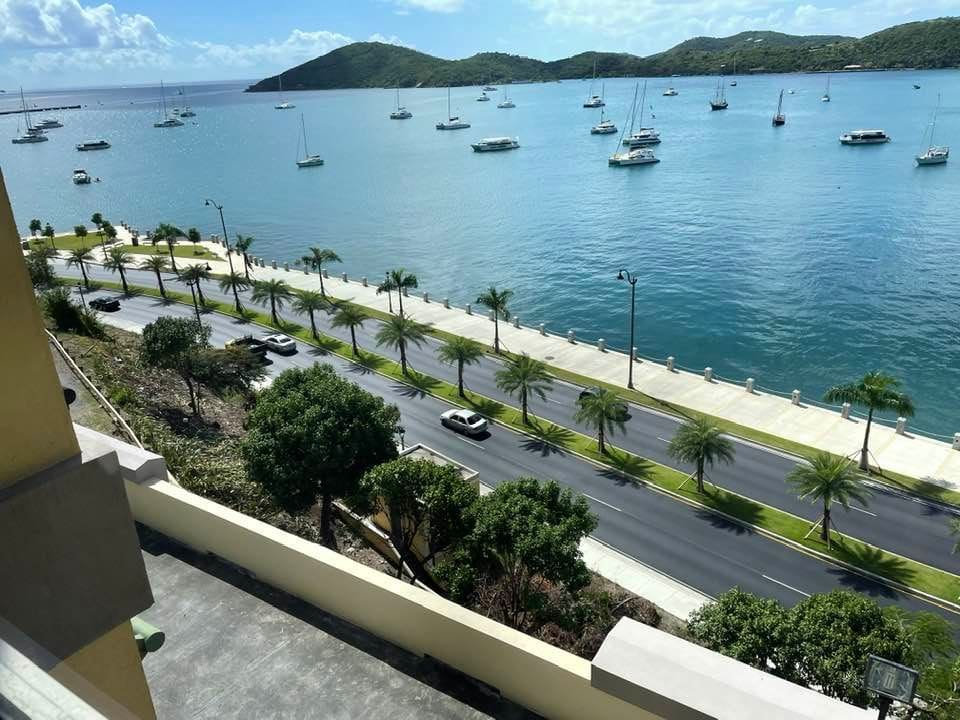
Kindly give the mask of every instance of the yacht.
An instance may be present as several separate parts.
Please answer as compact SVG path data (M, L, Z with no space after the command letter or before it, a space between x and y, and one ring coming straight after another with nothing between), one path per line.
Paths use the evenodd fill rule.
M294 109L295 105L291 103L284 100L282 92L282 72L278 77L278 93L280 102L277 103L274 107L278 110L283 110Z
M711 111L727 110L728 104L725 98L725 92L722 75L718 80L717 86L714 98L710 100Z
M22 110L26 125L25 133L16 137L10 141L14 144L30 144L44 142L49 140L42 129L32 125L29 111L25 102L22 87L20 91Z
M830 76L828 73L827 77L827 81L826 88L824 94L820 97L821 102L830 102L831 98L830 97Z
M483 91L480 96L476 97L476 101L481 102L486 102L490 101L490 97L487 95L485 91Z
M591 128L591 134L611 134L617 132L617 127L613 121L604 117L604 109L601 107L601 119L599 123Z
M187 117L195 117L197 113L195 113L188 104L180 110L178 114L180 118Z
M396 109L389 114L390 119L399 120L409 119L413 117L412 113L400 104L399 84L398 82L396 89Z
M672 87L668 87L663 93L663 96L676 96L679 94L677 90L671 86Z
M929 127L929 143L925 151L915 157L918 166L945 164L949 156L949 146L934 146L934 135L937 116L940 104L940 98L938 94L938 104L934 111L931 123ZM925 130L924 140L927 134Z
M494 138L485 138L476 143L472 144L471 146L475 152L479 152L498 151L515 149L519 148L519 143L518 138L502 137L496 137Z
M772 119L772 126L783 126L785 123L785 117L782 111L782 103L784 90L783 92L782 88L779 95L778 106L776 113Z
M165 90L162 80L161 82L161 119L152 125L156 128L167 128L183 126L185 124L176 117L167 112L165 100Z
M595 59L593 74L590 87L590 96L583 104L583 108L592 108L603 107L605 104L603 97L603 84L600 96L593 94L594 83L596 78L597 62L596 57Z
M304 158L296 161L297 168L320 166L324 164L324 160L318 155L310 155L307 145L307 139L305 129L304 117L301 112L301 123L303 135L304 154Z
M496 92L498 88L488 85L483 87L483 91L486 92Z
M91 184L91 178L89 174L83 169L75 169L73 172L72 180L74 184Z
M450 88L448 85L448 107L447 120L438 122L435 126L437 130L453 130L469 128L470 124L458 116L452 116L451 109Z
M55 119L44 119L37 123L36 127L44 130L56 128L63 128L63 123Z
M659 144L661 141L659 134L654 128L648 127L642 127L645 108L645 100L647 85L645 80L639 106L640 112L639 124L642 126L634 132L633 125L636 113L636 103L634 106L631 117L629 134L622 141L623 145L631 148L635 148L650 145Z
M497 107L503 109L508 109L515 108L515 105L511 99L507 95L505 90L504 90L502 102L498 103Z
M110 143L104 140L99 140L82 143L76 145L76 149L79 151L90 151L107 149L111 147Z
M615 154L608 159L609 166L626 166L658 163L660 160L654 156L653 152L647 148L637 148L624 152Z
M890 137L882 130L864 130L854 130L843 134L839 137L839 141L844 145L877 144L890 142Z

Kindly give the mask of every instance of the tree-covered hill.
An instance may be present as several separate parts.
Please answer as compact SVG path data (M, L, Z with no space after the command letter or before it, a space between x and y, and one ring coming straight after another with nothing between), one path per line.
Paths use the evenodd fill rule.
M598 77L693 75L731 73L736 62L737 73L771 72L836 71L853 64L865 68L940 68L960 66L960 18L943 18L895 26L860 39L837 36L795 36L766 31L749 31L725 38L696 37L663 52L643 58L625 53L586 52L567 58L548 62L504 53L481 53L462 60L447 60L403 47L373 42L354 43L282 72L284 89L326 89L373 87L456 86L529 81L549 81L590 77L596 62ZM272 76L252 85L248 91L277 91L280 76Z

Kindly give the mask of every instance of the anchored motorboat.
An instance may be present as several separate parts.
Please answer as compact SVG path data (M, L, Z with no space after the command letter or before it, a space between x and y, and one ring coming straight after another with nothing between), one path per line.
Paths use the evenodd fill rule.
M73 172L72 180L74 184L90 184L92 180L89 174L83 169L75 169Z
M671 86L672 87L668 87L663 93L663 96L676 96L679 94L677 90Z
M621 153L617 153L609 158L608 164L612 166L624 166L648 164L658 163L660 160L654 156L653 152L648 148L637 148Z
M890 137L882 130L864 130L854 130L843 134L839 137L839 141L843 144L847 145L878 144L885 143L890 141Z
M53 119L44 119L37 123L36 127L44 130L58 128L62 128L63 124L59 120Z
M99 140L82 143L76 145L76 149L79 151L90 151L107 149L111 147L110 143L104 140Z
M515 149L519 148L519 143L518 138L502 137L497 137L493 138L485 138L476 143L472 144L471 146L475 152L499 151Z

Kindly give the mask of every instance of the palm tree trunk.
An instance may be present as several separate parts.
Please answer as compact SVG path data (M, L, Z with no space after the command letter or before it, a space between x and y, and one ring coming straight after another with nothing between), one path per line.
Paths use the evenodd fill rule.
M172 245L168 245L169 254L171 259L171 265L174 272L177 272L177 269L175 261L175 257Z
M163 284L159 269L155 271L157 279L159 291L162 298L166 299L165 288Z
M127 282L125 276L125 272L122 266L119 266L119 271L122 283L124 294L129 294Z
M275 296L271 295L271 313L273 322L275 325L279 325L279 321L277 315L276 309Z
M312 335L315 340L319 341L318 332L316 327L315 320L314 311L310 309L309 315L311 326Z
M869 471L869 437L872 421L873 409L872 406L869 410L868 415L860 461L859 466L860 470Z
M321 294L326 297L324 284L323 280L323 276L322 267L318 264L317 270L320 281L321 289Z
M196 282L196 286L200 304L205 306L205 299L203 295L199 277Z
M464 390L463 377L464 364L463 360L458 360L458 393L461 398L465 396Z
M402 318L404 315L403 305L402 298L403 294L402 289L398 285L397 292L398 290L399 313Z
M821 536L827 546L829 550L831 545L830 534L830 527L831 519L829 505L829 501L825 500L823 516L821 526Z
M335 538L332 532L332 497L326 494L321 496L320 531L323 544L329 548L336 549L336 543Z
M82 261L78 263L81 269L82 276L83 278L84 286L89 289L89 281L87 275L85 271L85 266Z
M496 310L494 310L495 336L495 340L494 345L495 353L499 354L500 350L499 342L498 321L498 314Z
M401 363L402 370L402 374L407 375L407 363L405 349L405 344L403 340L398 343L399 346Z
M521 397L522 421L524 425L528 425L528 398L526 388L521 388Z
M242 313L242 307L240 301L236 283L235 282L232 284L233 294L234 292L236 310L238 313Z
M249 260L247 252L243 252L245 276L248 281L250 279L249 268Z
M697 480L697 484L698 492L702 493L705 491L703 479L704 473L704 461L701 457L697 462L696 474Z
M601 455L606 454L605 444L604 429L602 421L598 427L598 448Z
M350 326L351 338L353 353L355 356L359 356L359 352L356 339L355 330L355 326Z

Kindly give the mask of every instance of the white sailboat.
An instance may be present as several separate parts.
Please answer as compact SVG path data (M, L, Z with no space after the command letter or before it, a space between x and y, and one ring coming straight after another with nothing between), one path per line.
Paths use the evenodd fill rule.
M447 120L438 122L435 126L437 130L453 130L469 128L470 124L458 116L452 115L451 106L451 93L449 85L448 87L448 107Z
M301 113L301 121L303 141L304 151L304 158L296 161L296 165L300 168L318 166L324 165L324 160L318 155L310 155L307 145L307 138L305 130L305 123L303 113Z
M934 136L937 116L940 104L940 97L938 93L938 102L933 114L931 122L929 126L929 140L925 151L915 157L918 166L934 165L943 164L947 162L949 155L949 147L945 146L938 146L934 145ZM926 129L924 133L924 139L928 138Z
M185 88L181 87L179 94L184 97L184 105L178 114L180 118L187 117L195 117L196 113L192 110L189 104L186 104L186 95Z
M155 122L153 126L156 128L166 128L183 126L183 122L169 114L167 111L165 99L165 91L163 82L161 79L161 120Z
M591 128L591 134L609 134L617 132L617 128L614 122L608 118L605 118L605 108L601 108L601 119L599 123Z
M782 111L783 89L781 89L779 94L778 107L776 113L772 119L772 126L781 126L785 124L785 116Z
M723 76L721 75L718 79L717 87L716 89L714 98L710 102L711 110L714 111L725 110L728 106L725 96L725 88L723 82Z
M396 109L390 113L390 119L398 120L409 119L413 117L412 113L400 104L399 84L398 82L396 89Z
M603 99L603 84L602 86L601 95L599 96L593 94L593 90L596 76L597 66L597 60L595 56L593 74L590 87L590 96L583 104L583 108L593 108L602 107L606 104Z
M22 88L20 88L22 111L26 126L25 133L16 137L10 141L14 144L31 144L49 141L49 139L41 128L35 127L31 124L30 114L26 104Z
M283 110L294 109L295 105L283 99L282 82L282 72L278 77L278 94L280 102L277 103L274 107L278 110Z
M830 94L830 76L828 73L827 77L827 81L826 88L824 94L820 97L821 102L830 102L831 99Z
M624 151L617 152L608 158L608 165L613 166L626 166L652 164L659 162L659 160L648 147L631 147ZM639 88L639 84L636 84L633 101L628 115L631 135L633 128L633 120L636 114L636 107ZM626 144L623 135L621 135L621 142L617 145Z
M736 66L737 58L735 53L733 61L733 79L729 82L730 86L734 87L738 85L736 78L735 80L736 74Z
M508 97L506 92L506 88L504 88L503 93L503 100L496 106L501 109L508 109L515 108L515 105L512 100Z
M645 81L640 102L640 126L638 130L634 131L634 122L636 110L636 105L634 108L634 112L631 118L630 131L627 137L623 141L623 145L633 148L656 144L661 142L658 131L651 127L643 127L643 119L645 108L645 101L647 85L647 81Z

